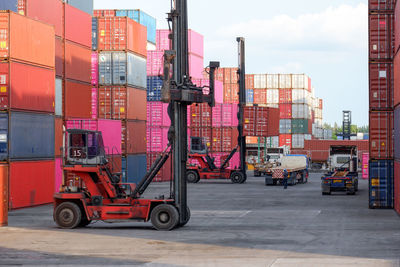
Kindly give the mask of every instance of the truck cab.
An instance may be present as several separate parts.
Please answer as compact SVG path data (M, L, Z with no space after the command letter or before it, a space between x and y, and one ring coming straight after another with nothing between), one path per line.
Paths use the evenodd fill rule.
M283 157L289 154L289 150L287 146L281 146L283 147L275 148L267 148L266 150L266 154L265 159L261 160L261 162L255 164L254 167L254 176L259 176L266 175L272 167L280 166Z

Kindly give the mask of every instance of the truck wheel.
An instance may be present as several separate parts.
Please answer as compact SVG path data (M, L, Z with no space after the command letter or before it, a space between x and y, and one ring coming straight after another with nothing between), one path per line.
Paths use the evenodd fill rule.
M232 183L236 183L240 184L244 183L246 179L245 179L244 175L240 172L235 171L234 173L233 171L230 177L230 178L232 182Z
M322 192L322 195L331 195L331 192Z
M155 229L163 231L169 231L176 227L178 225L179 221L179 214L176 208L170 204L160 204L153 209L151 213L151 222Z
M199 175L196 171L190 170L188 170L186 176L187 174L187 182L192 183L198 183L200 179Z
M78 226L81 227L85 227L91 223L92 222L85 217L82 217L81 221Z
M77 227L81 222L82 218L82 214L80 208L75 203L69 202L63 202L56 207L54 213L54 219L57 225L62 228L68 229L72 229Z

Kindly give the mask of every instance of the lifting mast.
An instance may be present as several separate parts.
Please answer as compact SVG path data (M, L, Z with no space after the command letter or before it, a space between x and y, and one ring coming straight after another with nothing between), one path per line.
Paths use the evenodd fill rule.
M245 161L246 155L246 147L245 136L243 135L244 123L244 106L246 102L245 85L245 40L242 36L237 38L238 46L238 72L239 80L238 78L239 90L239 98L238 121L239 121L238 128L239 135L238 138L238 143L240 150L240 168L246 180L246 165Z

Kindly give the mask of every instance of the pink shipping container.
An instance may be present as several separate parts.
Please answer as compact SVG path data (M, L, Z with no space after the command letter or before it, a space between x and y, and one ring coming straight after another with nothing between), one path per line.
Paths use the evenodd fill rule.
M168 127L172 124L171 123L168 113L168 103L156 102L147 102L147 125L151 127L156 127L154 126L161 127Z
M97 111L97 106L98 100L97 102L98 96L98 91L96 87L93 87L92 90L92 99L91 104L92 110L91 109L92 116L91 114L92 118L91 116L92 119L97 119L98 112Z
M203 58L198 56L194 54L189 54L189 76L193 78L201 79L203 75L202 75L204 68L204 63L203 65L204 60Z
M362 178L364 179L368 179L369 177L369 153L363 153L362 156Z
M236 104L218 104L213 108L212 113L212 126L215 127L224 127L222 126L231 127L236 127L238 124L238 120L237 116L238 110L238 105Z
M66 121L66 129L84 129L88 130L101 131L102 133L105 150L106 154L112 154L116 155L121 154L121 138L122 126L120 120L107 120L103 119L98 120L76 119Z
M188 35L189 53L192 53L200 57L203 57L204 55L204 37L200 34L192 30L188 30Z
M99 75L98 70L99 72L98 63L98 53L96 52L92 52L91 61L91 81L92 85L97 86L98 84L98 77Z
M168 143L168 132L169 128L165 127L162 128L158 127L147 127L146 132L147 147L147 151L148 153L153 152L161 152L167 147Z
M60 188L63 182L62 176L63 171L62 170L62 158L55 158L55 183L54 181L55 188L55 192L59 192Z
M147 54L147 75L150 76L155 76L162 75L163 73L163 58L164 52L162 51L148 51Z
M156 33L156 49L159 51L169 50L170 48L170 40L168 39L169 31L170 30L157 30Z

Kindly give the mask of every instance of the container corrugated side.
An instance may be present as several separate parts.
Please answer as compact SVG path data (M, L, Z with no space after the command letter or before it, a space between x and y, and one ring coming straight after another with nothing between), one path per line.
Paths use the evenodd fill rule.
M64 19L65 19L64 23L65 39L70 41L81 45L91 49L92 43L91 37L92 35L92 19L91 15L79 9L68 4L64 4ZM91 2L90 1L80 1L83 2Z
M64 115L66 119L73 118L86 118L88 119L92 117L92 107L91 103L92 99L92 88L90 84L79 83L73 81L65 80L65 84Z
M396 2L395 0L369 0L369 11L392 11Z
M369 56L370 60L375 60L392 59L394 54L394 17L393 13L388 13L384 14L380 13L369 14Z
M130 183L137 183L142 180L143 177L145 176L146 172L147 163L146 154L140 154L138 155L127 155L126 158L126 167L127 181Z
M371 160L369 163L369 208L393 208L393 184L394 168L394 164L393 160Z
M91 82L91 68L92 52L90 48L67 41L65 43L65 77L68 79L89 83Z
M98 22L96 17L92 17L92 50L95 51L98 49Z
M124 154L145 154L147 151L146 143L147 145L146 126L146 121L132 121L128 120L122 122L123 128L123 135L122 146ZM165 145L164 149L167 147Z
M394 154L393 151L394 149L393 134L394 125L393 120L393 111L387 112L370 112L369 124L370 130L369 134L370 136L370 155L371 159L393 159Z
M168 158L168 159L159 172L158 172L153 181L156 182L166 182L171 180L172 176L171 170L172 168L171 162L171 157ZM147 153L147 170L149 170L151 166L155 161L156 159L160 154L161 153Z
M393 63L369 63L369 104L370 110L385 110L393 108L394 104L394 88L394 84Z

